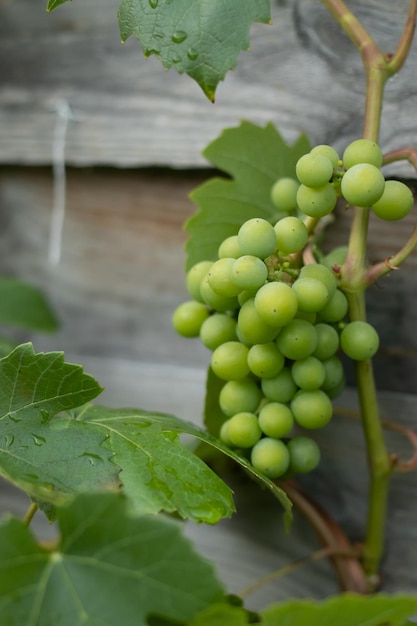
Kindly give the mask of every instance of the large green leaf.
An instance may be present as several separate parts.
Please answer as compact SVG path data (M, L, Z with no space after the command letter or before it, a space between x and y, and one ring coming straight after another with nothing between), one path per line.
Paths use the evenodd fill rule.
M244 120L238 127L224 130L221 135L208 146L203 153L209 162L232 177L231 179L216 177L209 180L191 193L191 198L198 207L197 211L184 226L190 237L186 244L187 258L186 269L202 260L215 260L220 243L228 236L236 234L240 226L245 220L255 217L260 217L271 220L278 216L270 198L271 187L279 177L290 176L295 177L295 165L300 156L309 151L310 147L307 138L302 134L291 147L286 143L272 124L261 127Z
M49 332L56 330L58 326L57 319L43 293L35 287L20 280L9 277L0 277L0 323L9 326L32 330L48 331Z
M95 405L88 405L75 414L79 423L101 429L103 434L107 439L107 446L114 454L114 461L121 470L119 477L122 484L123 491L130 499L137 512L144 513L157 513L162 510L169 512L177 511L182 517L215 524L221 518L230 516L235 510L231 490L203 461L180 442L177 432L186 432L188 426L175 418L159 416L136 409L113 409Z
M31 344L23 344L0 360L0 474L38 500L58 504L77 491L107 487L114 484L117 479L118 468L110 461L111 453L103 447L105 436L101 430L67 418L55 417L61 412L78 406L97 396L102 389L95 379L84 373L82 366L65 363L62 352L35 354Z
M263 614L262 626L397 626L404 626L404 622L417 610L417 596L400 595L396 596L379 595L368 597L352 594L346 594L321 602L295 600L272 606Z
M144 455L142 460L138 460L136 471L132 479L140 483L140 489L145 489L148 481L154 490L156 481L160 480L160 476L152 477L162 459L155 465L157 457L151 458L145 447L141 451L140 438L144 424L158 424L164 432L174 432L190 435L213 447L232 459L240 465L255 479L271 491L276 498L280 501L289 519L290 518L292 505L285 492L262 474L254 469L248 460L232 451L219 440L204 430L195 425L168 414L149 412L138 409L109 409L95 405L90 405L80 412L78 419L85 420L92 424L99 425L110 432L110 444L115 450L118 446L117 440L132 437L130 444L131 448L130 459L125 448L116 453L115 461L123 468L120 478L123 482L125 475L135 471L134 455ZM195 462L191 465L183 450L178 459L175 452L172 458L174 462L171 471L168 465L166 471L162 469L164 481L170 479L170 483L174 485L177 475L184 484L183 489L187 488L185 475L189 474L192 479L191 468L196 466ZM216 497L216 492L212 492L212 483L207 492L203 483L188 485L188 489L197 489L197 494L188 493L184 496L190 499L192 494L196 499L201 510L204 505L204 498L208 498L212 507L212 499ZM132 492L133 486L129 477L128 495ZM200 491L205 495L203 499L198 498ZM214 521L212 513L212 519L206 521ZM168 474L172 473L171 480ZM216 491L220 486L216 485Z
M0 622L5 626L124 626L144 626L148 624L147 617L152 614L164 616L187 623L199 612L214 602L223 600L223 589L214 574L212 566L196 554L191 544L180 533L178 523L154 517L135 517L128 515L125 500L116 494L84 494L69 505L58 510L58 522L61 532L60 542L52 552L38 545L26 527L17 519L7 519L0 526Z
M186 73L196 81L210 100L214 100L217 85L224 77L227 71L235 67L239 53L249 48L249 29L253 22L269 23L270 19L270 0L224 0L220 2L212 0L136 0L122 0L118 12L119 24L122 42L133 34L141 43L145 56L157 55L166 69L174 67L179 73Z

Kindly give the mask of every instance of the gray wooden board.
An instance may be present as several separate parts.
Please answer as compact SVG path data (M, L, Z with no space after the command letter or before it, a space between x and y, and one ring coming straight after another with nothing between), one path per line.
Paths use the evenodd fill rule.
M216 105L209 103L192 80L173 71L166 72L155 57L145 60L138 43L132 39L121 46L116 18L117 0L96 0L65 4L50 14L45 14L45 0L0 1L0 163L50 164L58 103L68 102L74 117L67 132L66 155L69 163L78 165L109 164L128 166L168 165L174 167L208 166L199 152L226 127L236 126L242 118L258 123L274 122L289 142L305 130L313 143L330 143L341 149L351 140L361 135L364 95L364 83L358 54L317 0L276 0L272 2L272 26L256 24L251 28L251 50L240 55L237 67L219 86ZM410 58L402 72L387 84L381 138L384 150L413 143L416 135L417 64L414 44ZM347 4L360 15L383 50L394 51L405 19L408 3L351 0ZM411 174L410 167L401 165L394 170L407 176Z

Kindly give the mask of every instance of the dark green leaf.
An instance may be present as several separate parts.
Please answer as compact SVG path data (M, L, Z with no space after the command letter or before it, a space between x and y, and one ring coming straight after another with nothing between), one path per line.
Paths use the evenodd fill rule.
M361 596L353 594L345 594L322 602L308 601L291 601L275 605L266 610L263 614L262 626L397 626L404 626L404 621L412 615L417 609L417 597L404 595L390 596L379 594L375 596Z
M189 541L182 537L178 523L153 517L135 517L128 515L125 500L116 494L84 494L58 512L58 521L61 532L60 542L53 551L48 551L37 545L30 533L19 520L11 519L0 524L0 606L1 624L5 626L139 626L146 626L148 615L155 614L187 622L213 602L221 602L224 590L214 574L212 566L196 554Z
M141 513L177 512L183 517L214 524L224 517L229 517L235 510L231 490L199 457L185 447L180 441L177 433L182 432L180 419L174 425L138 409L113 409L90 404L79 412L77 421L85 425L89 424L102 430L104 436L108 437L107 447L114 453L114 461L121 469L120 478L124 492L131 500L136 511Z
M236 234L239 228L244 221L253 217L260 217L274 221L278 216L270 198L271 186L281 176L295 176L295 166L299 157L309 151L310 147L307 138L303 135L291 146L287 145L274 126L268 123L264 128L245 121L239 127L227 129L204 150L203 155L215 166L230 175L232 179L215 177L202 185L192 192L191 198L200 209L186 222L185 229L190 235L186 245L187 257L187 269L201 260L215 260L220 243L228 236Z
M122 0L118 12L120 32L122 41L126 41L129 36L134 35L141 43L145 56L157 55L166 69L174 67L179 73L186 73L196 81L210 100L214 100L217 85L224 77L227 71L235 67L240 51L249 49L249 28L255 22L269 23L270 19L270 0L229 0L219 3L212 0L137 0Z
M68 1L72 1L70 0L48 0L47 9L48 13L49 12Z
M94 424L99 424L115 433L119 437L119 429L132 427L137 429L137 426L145 423L161 425L162 431L180 433L190 435L208 444L234 460L240 465L255 479L270 490L281 503L289 517L291 513L292 505L285 492L259 472L255 470L247 460L228 448L220 441L204 430L195 425L168 414L150 412L138 409L108 409L94 405L89 405L79 414L79 419L85 419ZM122 465L124 461L123 456L116 456L118 465ZM184 463L182 471L188 471L187 465ZM133 443L134 448L138 447L138 443ZM151 480L151 476L147 475L147 481ZM120 478L123 482L123 471ZM200 485L200 489L204 489L204 485ZM135 480L139 480L138 475Z
M0 324L31 330L47 331L50 332L56 330L58 326L57 320L43 293L35 287L17 279L5 277L0 277Z
M95 379L85 374L81 366L65 363L63 352L35 353L31 344L22 344L0 361L0 474L25 491L35 500L58 504L77 491L106 487L115 483L118 471L116 465L110 461L111 453L102 446L105 437L100 429L67 418L55 417L59 413L81 405L95 397L101 392L101 388Z
M222 604L219 604L210 606L193 619L189 626L247 626L250 622L248 613L243 608Z

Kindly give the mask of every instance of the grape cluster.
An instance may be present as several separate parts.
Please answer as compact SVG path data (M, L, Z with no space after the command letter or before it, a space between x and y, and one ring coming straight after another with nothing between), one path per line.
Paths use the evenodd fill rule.
M348 322L348 300L337 283L346 249L337 249L316 262L306 261L303 252L313 236L307 219L323 217L333 211L339 197L359 207L371 206L375 213L389 220L410 210L409 190L404 184L396 194L380 171L382 156L379 146L366 140L358 140L347 147L341 160L333 147L318 145L296 163L296 178L280 178L271 188L271 200L281 216L274 224L261 217L246 220L236 232L220 244L216 258L198 262L187 272L186 285L192 299L179 305L173 315L173 326L181 336L198 337L211 352L211 369L224 382L217 399L224 417L219 436L226 444L247 454L254 468L273 479L313 470L320 462L320 450L309 432L323 427L331 421L333 410L332 400L344 389L344 375L341 353L356 361L372 358L379 346L379 336L371 324L361 321ZM386 217L389 205L392 217Z

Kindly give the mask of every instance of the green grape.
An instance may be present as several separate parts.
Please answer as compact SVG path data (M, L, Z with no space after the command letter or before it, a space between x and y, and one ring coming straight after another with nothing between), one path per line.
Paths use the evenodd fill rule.
M334 268L338 268L342 266L345 262L347 256L348 248L347 246L338 246L326 255L322 260L322 264L327 267L331 270Z
M332 270L325 266L319 263L312 263L303 266L300 271L299 278L314 278L320 280L326 287L328 291L329 297L330 299L335 292L337 287L337 281L334 274Z
M322 308L318 314L318 321L322 322L335 323L341 321L346 315L348 311L348 301L344 293L339 289L337 289L334 294L326 305Z
M369 207L377 202L381 197L383 193L385 185L385 179L380 169L369 163L360 163L353 166L344 173L341 183L341 192L343 196L349 204L360 207Z
M268 275L268 269L264 262L260 258L253 255L244 255L234 260L231 270L231 279L239 290L256 290L265 283Z
M290 457L290 470L297 474L301 474L308 473L314 470L319 464L321 457L320 449L315 441L308 437L302 436L297 436L290 440L287 444Z
M277 240L277 248L281 253L288 254L299 252L304 248L308 240L309 234L304 222L295 216L287 216L279 220L274 227Z
M337 351L339 347L339 334L333 327L325 323L317 323L315 326L318 340L317 347L311 355L322 361L323 361L333 356Z
M302 311L298 309L294 319L302 319L307 321L313 324L315 323L317 318L317 314L314 312L308 312Z
M305 278L300 276L294 283L292 288L297 297L299 311L310 313L316 313L322 309L329 300L329 295L328 290L324 283L317 279L308 277Z
M213 261L204 260L192 266L186 275L186 285L187 289L190 294L195 300L200 302L204 302L200 289L203 281L212 265Z
M331 213L335 207L337 202L337 194L332 184L326 182L323 186L314 188L301 184L297 193L297 201L299 208L304 214L314 218L321 218Z
M258 417L259 425L263 433L269 437L277 439L280 439L288 435L294 426L294 419L290 410L285 404L276 402L269 402L261 408Z
M174 312L172 318L173 327L179 335L190 338L198 336L203 322L207 319L209 314L207 308L204 304L193 300L184 302L177 307Z
M246 377L250 372L247 362L248 347L238 341L229 341L221 345L214 350L211 360L211 366L214 373L220 378L226 380L235 380Z
M227 436L233 446L241 448L252 448L260 439L262 435L257 416L253 413L249 412L242 412L236 414L228 420Z
M258 257L264 259L273 254L276 248L276 237L274 227L267 220L260 218L252 218L243 223L238 232L238 241L239 247L242 251L242 254L253 255Z
M297 180L289 177L283 177L276 181L271 190L271 199L273 204L279 211L288 212L294 212L297 208L297 204L296 197L299 184Z
M309 355L306 359L295 361L292 366L291 371L294 381L300 389L309 390L313 390L322 387L326 375L323 363L315 357Z
M219 396L219 405L223 413L230 417L236 413L245 412L255 412L258 408L262 398L262 394L260 389L255 381L249 378L243 378L238 380L233 380L227 381L220 391Z
M279 349L286 358L293 360L298 360L305 359L313 353L317 346L318 340L315 326L305 320L299 319L292 319L281 331L277 338L276 342Z
M200 330L200 339L204 346L211 350L215 350L220 345L228 341L233 341L237 339L236 334L236 320L223 313L215 313L208 317L203 323Z
M358 320L348 323L343 329L340 336L340 345L344 353L350 358L354 360L364 360L373 357L379 347L379 337L377 331L367 322Z
M333 410L332 402L324 391L318 389L310 391L299 390L292 400L290 406L292 412L295 420L299 426L308 429L318 429L324 427L330 420L332 416Z
M241 340L250 345L270 342L275 339L279 331L278 328L265 323L258 313L255 306L255 301L252 297L242 305L238 314L237 325L237 330L241 337Z
M239 258L242 254L238 244L238 239L237 235L232 235L223 240L219 247L218 252L218 259L225 258Z
M219 437L221 441L225 444L230 447L233 445L228 435L228 432L229 420L226 420L221 426L220 428Z
M386 181L384 191L380 199L372 205L371 209L374 214L381 219L388 221L396 221L401 219L408 215L414 206L414 200L413 195L409 187L400 181L392 180Z
M265 323L275 327L280 327L285 325L295 316L298 306L297 296L288 284L281 282L270 282L262 286L257 293L254 300L256 310Z
M296 164L296 174L298 179L302 184L312 188L320 188L331 180L333 173L333 165L330 159L322 154L311 152L300 157Z
M239 293L238 298L238 302L241 308L248 300L254 300L257 290L244 290Z
M345 382L345 377L344 374L338 385L329 389L324 390L330 399L334 399L335 398L341 394L345 388L346 380Z
M343 164L346 170L355 165L365 163L371 164L377 168L381 168L383 158L381 149L376 143L368 139L359 139L350 143L346 148L343 154Z
M201 284L200 289L201 295L205 303L210 307L219 312L233 311L238 308L238 300L236 296L230 297L222 296L216 293L211 287L208 280L208 276L206 275Z
M261 381L261 388L263 393L268 400L272 402L276 402L285 404L291 401L298 389L292 377L290 369L287 367L283 367L281 371L273 378L263 378Z
M227 257L216 260L212 265L207 275L208 282L213 291L217 294L228 298L230 297L237 296L241 289L232 281L231 274L232 269L235 259Z
M321 386L322 390L326 392L326 393L339 387L345 380L343 364L337 355L334 355L321 362L323 366L325 373L325 378L323 383Z
M264 437L256 443L251 452L251 461L252 465L255 469L271 479L276 479L283 475L287 471L290 461L290 456L286 445L282 441L268 437Z
M285 361L284 357L280 352L275 342L267 342L269 343L257 344L250 347L248 355L248 364L251 372L260 378L270 378L276 376L284 366Z
M319 154L328 158L331 162L334 169L337 169L339 165L339 159L340 161L339 155L336 150L332 147L328 145L324 144L319 144L311 149L310 154Z

